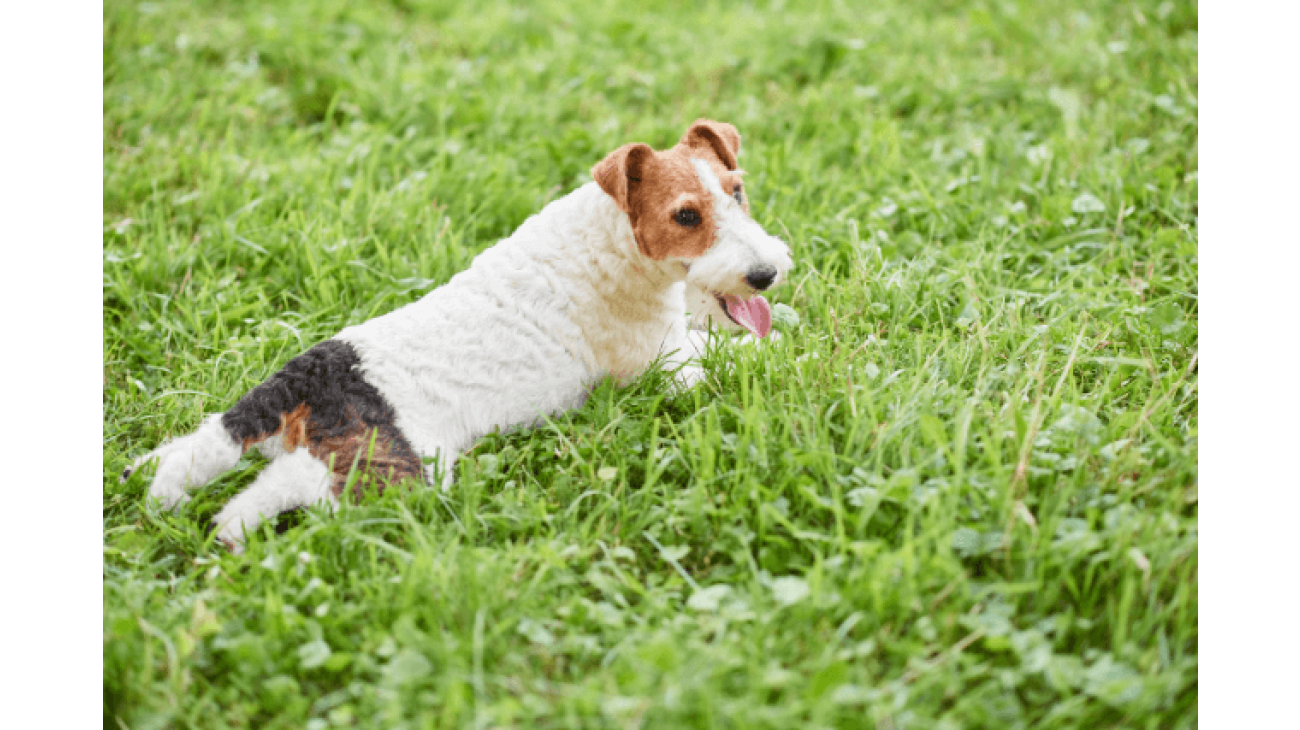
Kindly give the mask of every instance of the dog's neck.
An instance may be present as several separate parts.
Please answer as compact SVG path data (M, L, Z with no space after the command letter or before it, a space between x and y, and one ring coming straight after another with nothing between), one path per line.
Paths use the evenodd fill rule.
M685 300L682 288L687 269L680 262L651 260L638 249L628 217L597 184L592 183L555 202L520 228L523 241L538 235L560 244L539 249L524 248L539 271L551 270L538 276L538 282L563 298L564 313L581 332L595 359L591 365L593 372L613 375L623 380L636 376L656 356L674 326L685 327Z
M653 260L639 249L629 217L593 182L570 194L576 209L586 213L571 222L575 229L567 238L576 244L581 265L593 269L602 279L601 295L615 304L619 302L630 304L660 299L674 286L683 282L686 276L686 268L681 262Z

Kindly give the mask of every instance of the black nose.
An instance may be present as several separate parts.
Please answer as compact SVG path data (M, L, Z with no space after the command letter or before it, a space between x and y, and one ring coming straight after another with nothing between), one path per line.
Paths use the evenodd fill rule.
M748 284L752 287L758 290L765 290L771 286L777 275L777 271L775 267L770 265L761 265L755 267L749 271L745 278Z

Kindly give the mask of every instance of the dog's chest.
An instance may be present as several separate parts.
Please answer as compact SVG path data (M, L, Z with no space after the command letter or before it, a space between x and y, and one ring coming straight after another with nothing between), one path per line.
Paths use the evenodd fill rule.
M684 306L670 297L655 297L639 301L619 301L598 314L599 323L582 323L586 340L597 362L602 375L612 376L623 384L640 375L659 356L673 349L684 335Z

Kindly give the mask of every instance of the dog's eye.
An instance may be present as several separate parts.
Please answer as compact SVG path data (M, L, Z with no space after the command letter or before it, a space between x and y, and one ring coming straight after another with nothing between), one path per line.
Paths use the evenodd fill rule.
M739 204L744 205L744 195L741 183L740 185L738 182L734 187L733 192L733 196Z
M687 227L694 227L699 225L702 221L700 214L697 210L687 208L677 211L674 217L676 222L680 225Z

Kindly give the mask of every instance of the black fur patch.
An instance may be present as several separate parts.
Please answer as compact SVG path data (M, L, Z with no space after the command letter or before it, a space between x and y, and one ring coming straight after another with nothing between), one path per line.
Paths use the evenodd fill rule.
M343 479L355 462L357 468L392 481L407 478L423 479L421 461L395 423L395 412L377 389L366 381L358 368L361 360L352 346L339 340L326 340L293 359L261 385L252 389L221 417L223 426L245 449L285 429L283 439L289 449L305 445L313 455L328 463L333 458L337 494L341 491Z
M310 410L310 421L313 426L326 429L341 428L345 422L345 407L350 404L359 407L364 422L375 425L393 422L393 412L377 390L363 379L355 369L360 363L360 358L349 344L335 340L327 340L292 359L266 381L252 389L222 416L222 424L237 442L259 441L280 429L282 416L306 404Z

